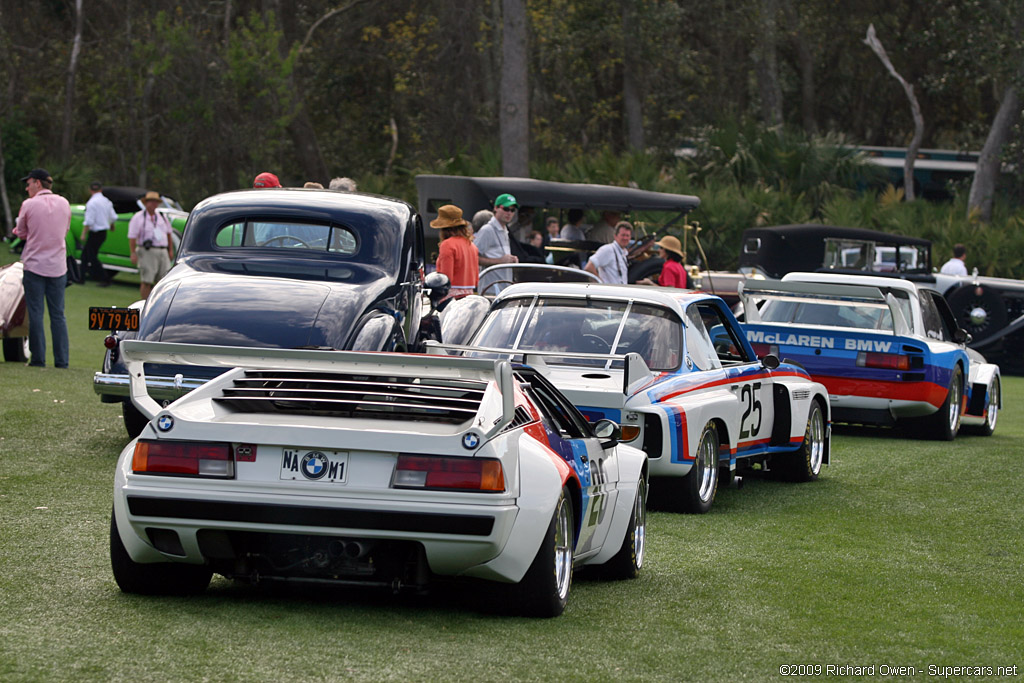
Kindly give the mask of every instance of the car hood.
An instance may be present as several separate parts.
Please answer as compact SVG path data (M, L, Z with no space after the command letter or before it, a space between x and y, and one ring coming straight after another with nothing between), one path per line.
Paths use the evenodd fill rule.
M345 348L349 337L360 316L387 288L387 282L353 283L329 283L280 278L190 272L183 275L173 275L157 285L150 297L143 315L138 336L141 340L232 346L290 348Z

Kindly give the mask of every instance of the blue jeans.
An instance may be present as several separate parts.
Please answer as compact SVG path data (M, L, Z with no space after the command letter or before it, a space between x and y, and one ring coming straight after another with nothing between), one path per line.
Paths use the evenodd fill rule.
M47 277L35 274L25 270L23 274L23 285L29 322L29 344L31 355L30 366L45 366L46 350L45 328L43 322L44 300L49 313L51 336L53 341L54 365L59 368L67 368L69 363L69 344L67 328L64 312L64 298L67 275L55 277Z

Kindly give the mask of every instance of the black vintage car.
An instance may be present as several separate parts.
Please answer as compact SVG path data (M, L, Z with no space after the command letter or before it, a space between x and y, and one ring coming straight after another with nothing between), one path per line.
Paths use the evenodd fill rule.
M648 246L701 204L697 197L618 186L560 182L517 177L471 177L444 175L417 175L416 180L419 210L426 221L435 218L439 207L446 204L455 204L462 209L466 217L471 217L481 209L493 209L495 199L505 192L514 195L520 206L555 214L572 209L594 211L615 210L635 221L637 216L651 213L666 214L671 218L650 231L638 223L634 232L635 244L630 248L629 267L629 283L660 272L662 260L649 257ZM602 242L585 241L559 241L548 246L547 251L556 255L574 251L589 254L600 247ZM437 250L436 236L428 235L427 254ZM528 271L514 273L518 281L527 281ZM517 244L511 244L514 254L523 259L523 252L516 252Z
M106 339L107 351L102 370L94 376L94 388L104 402L122 402L127 432L135 436L147 422L130 401L129 377L119 357L118 344L124 339L249 347L386 351L420 351L425 337L437 338L439 326L424 320L423 248L423 223L413 206L392 198L324 190L276 188L230 192L203 200L190 214L174 267L154 288L147 301L134 304L141 312L137 332L117 332ZM154 365L146 373L151 396L169 402L213 377L221 370ZM447 290L447 277L429 281L438 296Z
M983 354L988 361L998 363L1004 373L1024 374L1024 281L976 275L958 276L934 272L930 240L860 228L812 224L753 227L744 232L738 268L743 274L778 279L790 272L828 271L880 275L911 280L923 287L937 291L946 298L960 326L972 336L969 346Z

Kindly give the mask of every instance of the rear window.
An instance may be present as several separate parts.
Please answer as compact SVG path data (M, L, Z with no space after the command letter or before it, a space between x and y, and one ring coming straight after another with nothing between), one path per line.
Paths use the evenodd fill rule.
M680 366L682 343L682 323L672 311L648 304L588 299L543 299L526 298L509 300L488 315L472 345L476 346L524 351L565 352L569 354L615 354L638 353L652 370L674 370ZM579 365L581 361L555 356L546 358L546 362Z
M242 248L317 251L349 256L355 254L359 248L358 235L351 229L337 225L289 222L275 222L243 221L222 226L215 235L215 246L222 248Z

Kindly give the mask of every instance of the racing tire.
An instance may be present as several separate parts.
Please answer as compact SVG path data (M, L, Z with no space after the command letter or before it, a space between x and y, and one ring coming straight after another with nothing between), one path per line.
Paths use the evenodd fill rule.
M719 438L716 426L710 421L704 428L700 438L695 461L688 474L683 477L681 494L678 500L681 511L688 513L704 514L710 510L717 490L719 466L718 462Z
M565 610L572 582L575 533L572 504L568 490L563 486L550 523L540 547L528 570L520 582L513 587L511 606L524 616L546 618L559 616Z
M165 562L159 563L137 563L132 560L124 546L118 531L115 517L112 510L110 529L110 546L111 566L116 583L122 592L143 595L193 595L201 593L207 588L212 577L212 570L204 565Z
M943 403L934 414L926 417L923 423L924 435L940 441L950 441L954 439L959 431L962 404L963 400L963 376L961 368L958 364L954 370L946 397Z
M965 430L969 428L971 433L982 436L991 436L994 432L998 418L998 414L1000 407L1000 399L1001 387L999 378L995 378L991 387L988 391L984 412L985 418L984 424L965 427Z
M805 482L816 481L819 476L828 444L827 428L821 404L817 400L813 400L809 411L807 424L803 441L797 450L783 456L781 467L782 473L788 481Z
M5 362L28 362L30 359L30 351L28 343L28 337L3 338L3 353Z
M130 400L122 401L122 412L125 429L131 439L133 439L139 436L149 421L135 406Z
M612 579L632 579L637 577L643 565L646 543L646 517L647 483L645 478L641 476L638 486L627 528L627 532L619 550L613 558L600 567L600 575L605 578Z

